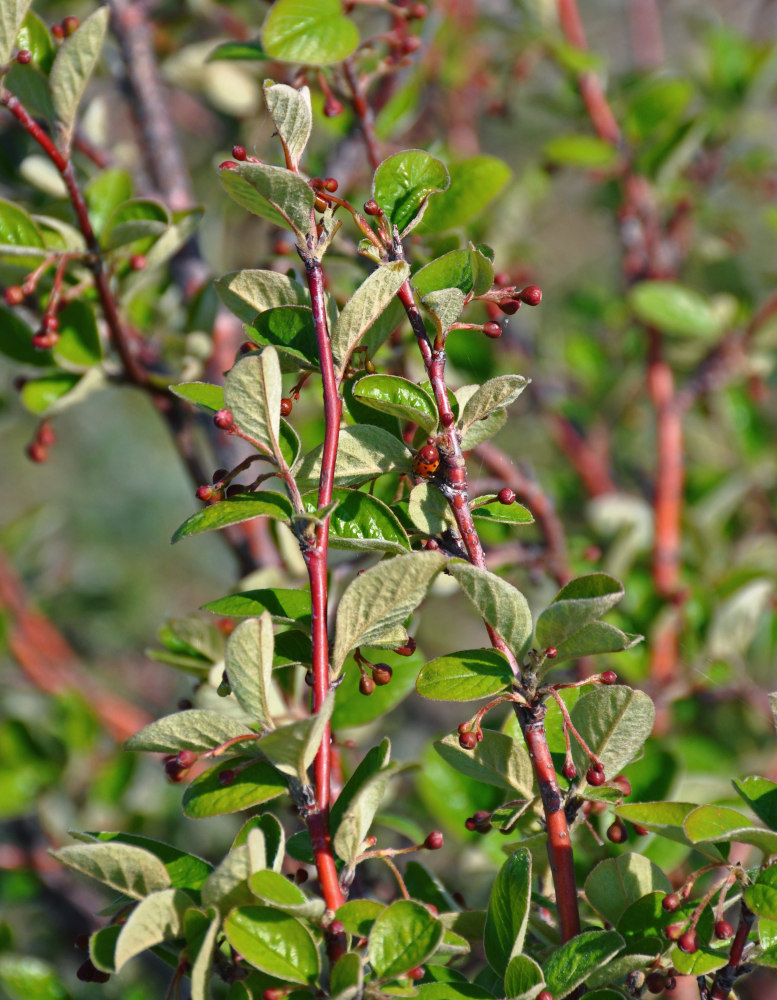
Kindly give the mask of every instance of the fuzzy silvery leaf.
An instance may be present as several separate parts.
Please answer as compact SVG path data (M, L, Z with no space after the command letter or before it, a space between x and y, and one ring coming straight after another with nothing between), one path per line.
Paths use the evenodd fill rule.
M320 747L325 728L330 719L334 706L334 692L331 691L316 714L302 720L277 728L263 737L258 745L261 751L277 770L306 784L307 780L307 769L312 763Z
M551 603L538 617L536 628L536 640L541 647L558 646L588 624L602 616L622 599L624 592L623 585L613 577L603 573L583 575L571 581L562 588Z
M309 305L309 296L304 286L285 275L274 271L249 269L229 273L215 281L215 287L224 304L239 318L250 325L258 313L284 305Z
M123 746L128 750L158 752L170 754L186 749L198 752L209 751L231 739L251 732L248 720L243 721L214 711L199 709L193 709L172 714L154 721L128 739Z
M296 89L285 84L279 84L269 79L264 82L263 91L268 110L272 118L290 164L296 169L311 134L313 121L309 88L306 86Z
M69 148L78 107L101 51L109 17L109 8L104 6L99 8L81 23L75 32L62 42L55 58L50 75L50 90L64 148Z
M27 11L31 5L31 0L4 0L0 5L0 65L5 65L9 63L16 43L16 37L24 21Z
M620 685L597 687L576 702L570 713L573 724L590 749L602 761L607 777L613 777L627 764L637 756L652 731L655 715L655 709L651 698L643 692ZM579 773L585 774L591 762L577 742L573 741L572 752Z
M533 795L534 777L530 758L523 742L498 731L483 729L483 738L473 750L465 750L459 745L458 733L450 734L434 744L440 756L462 773L479 781L504 789L509 789L521 797L531 799Z
M423 600L432 582L445 564L445 558L440 552L417 552L404 556L398 556L378 564L355 578L345 591L338 605L332 667L339 673L347 655L356 646L369 644L388 630L402 624Z
M208 908L208 918L210 922L206 931L201 939L191 971L191 1000L210 1000L209 986L213 953L221 922L220 916L214 908Z
M284 167L245 161L234 167L221 169L219 174L222 184L229 195L245 209L284 228L291 228L304 246L305 236L310 230L315 194L301 176Z
M354 349L360 342L365 333L388 306L410 273L408 265L401 260L380 266L371 273L346 303L333 329L331 338L333 355L337 371L341 376Z
M214 907L223 915L234 906L253 901L253 897L248 886L248 879L253 871L250 853L248 845L244 844L233 848L228 853L203 885L201 894L202 904L207 907Z
M364 842L376 813L382 801L391 777L404 769L407 765L395 764L386 766L369 777L356 792L342 816L334 833L334 845L338 856L348 864L353 864Z
M522 954L531 904L532 857L528 849L520 848L505 862L496 877L490 893L484 933L484 945L486 956L492 968L503 976L513 956Z
M89 876L117 891L136 899L143 899L154 891L170 887L170 877L162 861L149 851L142 848L126 844L112 842L81 844L67 846L51 852L52 856L64 865Z
M274 646L274 638L271 614L266 611L258 618L250 618L238 624L227 640L225 659L226 670L233 693L247 714L264 726L272 729L273 725L269 708L271 693Z
M498 409L493 411L487 416L472 424L463 431L461 439L461 445L462 451L468 451L485 441L493 437L503 428L507 421L507 412L503 409Z
M505 408L516 400L529 383L528 379L519 375L503 375L487 381L476 390L469 398L463 408L459 423L463 431L477 421L486 417L495 410Z
M339 438L337 458L335 468L335 486L354 486L389 472L409 472L412 467L412 452L392 434L376 426L359 424L341 429ZM302 458L297 471L297 480L301 487L306 488L318 483L321 467L321 458L323 447L319 446Z
M532 634L532 620L528 604L523 594L504 579L461 560L453 560L450 565L450 572L457 580L472 603L488 624L496 630L517 657Z
M667 893L671 891L671 884L658 866L644 856L634 853L628 853L615 858L608 858L596 865L585 880L585 895L592 907L606 920L613 925L617 925L623 913L633 902L650 893L660 891Z
M115 961L116 973L132 958L157 944L183 936L183 920L185 911L193 905L193 901L182 890L169 888L152 893L140 902L132 911L123 925L116 944Z
M421 299L421 303L432 318L438 335L445 334L458 319L463 309L465 297L464 293L458 288L448 288L430 292Z
M269 451L279 462L283 462L279 443L282 389L281 371L276 350L271 346L267 346L258 354L251 354L240 358L226 376L224 391L225 406L230 410L239 429Z

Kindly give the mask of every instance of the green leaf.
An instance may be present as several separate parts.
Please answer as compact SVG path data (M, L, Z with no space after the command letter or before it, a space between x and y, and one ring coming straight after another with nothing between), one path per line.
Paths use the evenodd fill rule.
M555 165L588 169L605 168L615 165L619 159L619 152L613 144L603 139L591 135L563 134L555 137L544 145L543 152L546 159Z
M220 915L215 908L209 908L207 917L210 921L206 930L200 941L191 971L191 1000L209 1000L209 986L213 954L221 923ZM188 931L188 921L184 922Z
M109 7L99 8L83 21L75 32L61 42L50 73L50 89L59 126L63 149L69 148L78 107L101 51L109 17Z
M264 869L253 873L249 879L249 886L253 894L263 902L283 912L298 916L305 919L316 919L322 916L325 906L324 901L319 898L310 898L298 887L279 872Z
M421 304L431 316L436 333L440 336L446 333L459 318L464 307L465 296L458 288L451 288L430 292L421 300Z
M190 709L161 718L151 723L127 740L124 745L125 750L158 752L170 754L185 749L201 752L209 751L233 738L251 733L248 723L214 711L202 709Z
M235 767L234 761L226 761L198 776L186 788L183 798L183 810L185 815L194 818L202 818L241 811L271 800L286 792L288 784L273 766L262 760L256 760L245 766ZM225 785L219 779L219 775L226 770L234 771L234 779Z
M451 288L456 288L466 295L472 292L477 296L489 290L493 282L493 267L490 260L477 248L471 245L469 249L461 249L452 251L432 261L420 269L413 275L412 284L418 296L422 298L431 292ZM431 204L435 205L438 199L434 199Z
M626 633L614 626L600 621L595 621L585 626L557 646L557 654L555 662L559 662L563 660L608 653L620 652L632 648L644 640L643 636Z
M299 780L304 785L307 781L307 770L312 763L320 747L325 728L330 719L334 705L334 692L332 691L323 702L315 715L275 729L264 736L258 745L261 751L279 771Z
M385 649L381 655L381 660L388 663L392 668L393 673L390 685L377 686L371 696L365 697L359 690L360 673L352 659L347 660L343 674L332 719L332 727L337 730L360 726L386 714L399 704L413 690L420 665L420 656L405 657Z
M450 734L441 741L434 742L435 748L442 758L462 773L479 781L518 793L521 797L529 799L533 797L534 776L531 761L524 744L520 741L498 731L482 729L483 737L472 751L460 747L458 732Z
M225 660L225 667L232 691L247 714L267 728L273 726L269 708L274 652L274 638L271 615L265 611L261 617L249 619L238 624L227 640Z
M777 854L777 832L753 826L746 816L736 810L724 806L702 805L695 809L686 816L683 826L686 835L691 843L728 843L733 842L754 845L767 855Z
M303 369L314 371L319 369L318 350L312 311L309 306L279 306L259 313L253 321L253 325L245 328L246 335L260 346L274 345L279 354L282 369L292 371Z
M21 391L21 399L25 407L32 413L36 415L43 415L63 406L66 397L76 389L83 377L78 374L59 371L30 379L26 381Z
M531 613L526 600L522 593L505 580L462 560L451 560L449 570L458 582L473 605L486 621L498 632L509 648L517 657L532 635Z
M113 843L90 843L67 846L50 852L53 857L66 866L89 876L117 891L136 899L143 899L154 891L170 887L170 877L162 861L149 851L132 845Z
M235 272L231 272L216 280L215 287L224 304L237 316L246 323L252 324L257 314L276 307L286 305L309 305L309 297L304 287L284 274L278 272L263 270L242 270Z
M192 515L180 525L172 537L171 542L175 543L182 538L239 523L261 516L288 522L294 512L291 503L284 494L261 491L256 493L238 494L209 505Z
M355 25L343 15L340 0L277 0L266 17L261 34L263 48L270 58L282 61L317 66L329 65L340 62L353 53L359 43L359 34Z
M477 389L467 401L460 416L459 425L462 430L489 415L496 410L505 408L517 399L529 383L529 380L519 375L503 375L487 381Z
M269 907L247 906L238 908L229 913L224 922L224 931L231 945L245 960L258 969L289 983L312 984L320 972L320 962L316 944L308 928L296 918Z
M15 204L0 199L0 256L7 256L13 247L27 247L42 250L45 245L41 232L31 217L22 209ZM35 267L40 262L37 256L21 256L13 255L13 262L20 267Z
M455 527L456 521L448 501L439 489L429 483L423 482L412 488L407 503L407 516L417 530L429 535L436 535Z
M409 449L393 435L381 428L369 425L357 425L343 428L340 432L335 470L335 486L355 486L389 472L410 472L412 468L412 455ZM319 446L302 458L296 474L299 485L311 487L319 482L323 446Z
M67 991L53 967L41 959L29 954L15 954L6 950L0 956L0 987L10 1000L69 1000L71 994Z
M455 701L471 701L495 695L511 688L514 678L508 662L502 654L490 648L462 651L437 658L426 663L418 676L417 689L421 696L432 700Z
M428 909L420 903L408 900L398 900L381 912L375 921L369 938L368 949L369 960L376 974L383 979L392 978L422 964L435 952L442 939L443 927L439 920L432 916Z
M601 572L577 577L560 590L549 607L539 615L536 625L536 641L541 648L560 645L590 622L594 621L613 607L622 599L624 592L622 584L614 578Z
M512 175L512 171L505 162L493 156L479 155L452 165L448 169L451 185L442 193L431 199L420 229L424 233L437 233L462 226L481 212L501 192Z
M337 811L332 816L331 827L334 832L334 846L339 857L349 864L354 863L382 800L391 777L402 769L402 765L389 765L389 740L384 740L379 747L375 747L366 755L344 789L346 800L341 804L338 796Z
M206 62L225 60L269 61L267 55L258 41L230 41L218 45L207 57Z
M438 416L434 400L424 389L407 379L392 375L375 374L366 376L358 380L353 388L354 396L366 405L390 414L404 421L409 421L418 425L425 434L431 433L437 428Z
M243 356L226 375L224 390L225 405L230 410L239 429L267 450L279 460L280 409L282 394L281 372L277 354L273 346L267 346L259 353Z
M559 1000L571 993L586 980L591 973L603 966L618 954L624 944L623 938L614 931L592 930L583 932L554 951L544 964L543 970L548 991L552 993L554 1000Z
M370 274L349 299L338 318L331 335L332 352L340 378L352 354L370 328L376 323L383 312L388 308L397 292L409 275L409 267L404 261L396 261L379 267Z
M506 409L497 409L486 417L469 426L462 434L461 443L462 451L471 450L481 443L496 435L504 426L507 420Z
M296 89L285 84L278 84L271 80L265 80L263 90L267 107L283 147L288 163L297 168L311 133L313 121L309 88L305 86Z
M133 909L121 930L116 944L115 961L115 968L117 972L132 958L149 948L166 940L171 940L183 936L183 914L192 904L191 899L179 889L169 888L152 893L144 899Z
M511 958L504 976L505 990L510 998L523 998L523 1000L533 1000L544 987L544 977L540 965L528 956L522 955L516 955Z
M598 864L588 876L585 882L585 894L592 907L610 924L617 925L622 915L630 905L643 896L656 891L671 892L671 884L660 868L644 856L634 853L628 853L615 858L608 858Z
M315 196L309 185L297 174L288 169L267 164L244 161L233 167L220 169L219 174L222 184L229 195L242 207L254 214L270 221L281 227L292 229L304 246L304 234L309 231Z
M95 966L100 970L113 974L115 970L115 953L117 940L122 926L109 924L91 935L89 942L89 956Z
M133 184L131 176L126 170L116 167L110 167L102 170L89 180L84 189L84 193L91 223L96 233L100 233L118 207L131 200L133 192Z
M497 500L495 493L472 499L470 505L474 519L495 523L514 524L529 524L534 522L534 517L528 509L520 504L515 502L509 505L503 504ZM492 502L483 503L490 498L494 498Z
M223 391L223 386L202 382L188 382L169 386L170 390L177 396L193 403L210 413L214 413L224 408Z
M0 65L5 65L11 62L11 57L14 49L17 45L17 35L23 35L17 47L24 48L24 39L22 28L26 18L28 10L31 4L31 0L4 0L0 7Z
M333 491L333 500L339 504L330 517L329 530L329 544L331 548L362 551L376 550L397 553L409 551L410 545L406 534L399 521L390 509L383 502L368 494L354 490L338 488ZM317 492L303 496L303 503L307 512L314 513L317 508Z
M363 993L363 986L364 972L361 957L357 952L347 952L337 960L331 971L330 980L330 992L333 1000L352 1000Z
M732 782L736 790L757 816L772 830L777 831L777 784L767 779L757 776L750 776L744 779L733 779Z
M370 933L375 921L380 914L386 910L386 905L377 901L368 899L356 899L344 903L336 912L336 917L343 925L349 934L360 937L367 937Z
M690 844L683 830L683 824L686 816L696 807L694 803L674 802L649 802L643 803L626 804L616 807L615 811L618 816L632 823L643 826L647 829L669 839L685 845Z
M51 350L38 350L32 346L31 340L33 332L21 318L13 311L0 305L0 353L18 363L39 367L50 367L52 363Z
M5 77L4 84L7 90L15 95L30 114L52 124L56 117L46 75L33 59L27 66L14 61ZM61 177L51 161L35 153L25 158L19 172L26 175L24 179L35 186L44 189L47 182L52 187L52 194L54 185L61 191ZM38 178L42 179L40 185L36 182Z
M389 630L402 624L422 601L433 581L445 563L445 557L438 552L417 552L402 556L397 556L365 571L351 582L341 598L337 609L335 642L332 658L332 669L339 674L347 655L355 646L368 645Z
M108 251L148 238L156 239L167 230L172 221L169 212L162 203L151 199L132 199L117 206L106 223L100 239L102 247Z
M422 984L417 990L417 1000L492 1000L494 995L477 985L466 982L434 982Z
M682 337L698 337L712 340L721 333L721 319L700 294L680 284L664 281L643 281L634 286L629 295L629 304L638 318L646 324L657 327L666 334Z
M484 945L486 956L492 968L503 977L512 957L522 954L528 921L531 899L531 885L532 861L530 852L523 848L518 850L504 863L496 877L490 893L484 933Z
M744 896L745 902L750 909L760 917L772 920L777 920L777 867L771 866L760 872L754 884L745 889Z
M384 160L376 170L373 183L373 196L388 217L391 227L396 226L402 236L416 226L424 215L430 195L445 190L449 184L448 170L441 161L420 149L413 149L398 153Z
M59 322L58 339L52 353L57 362L65 367L72 365L82 369L97 364L101 361L102 353L95 314L92 308L82 300L72 300L58 315Z
M178 849L168 844L142 835L119 832L97 832L86 834L101 842L114 842L128 844L142 848L153 854L162 861L168 873L172 887L196 891L200 889L212 870L212 866L201 858Z
M259 616L265 610L269 611L275 624L293 624L309 629L311 622L311 597L308 591L277 588L268 588L237 593L205 604L203 608L215 614L239 617Z
M619 685L597 687L577 700L570 713L574 725L593 753L597 755L603 764L607 776L614 777L623 767L637 756L652 731L655 715L655 710L652 700L643 692ZM579 773L585 774L590 763L577 742L573 741L573 756Z

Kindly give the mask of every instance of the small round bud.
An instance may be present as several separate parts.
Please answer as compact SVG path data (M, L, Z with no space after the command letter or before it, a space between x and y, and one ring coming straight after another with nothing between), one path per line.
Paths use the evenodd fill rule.
M376 663L372 670L372 677L376 685L382 686L388 684L391 680L393 672L391 666L385 663Z
M221 483L224 478L228 475L228 470L224 468L218 468L213 474L212 479L212 483L215 485Z
M256 346L253 342L249 341L243 341L240 345L237 353L241 356L256 350Z
M198 756L193 750L185 749L179 752L175 758L179 766L184 769L189 769L198 760Z
M77 936L74 942L75 948L80 951L85 952L88 950L89 944L89 934L82 933Z
M543 990L537 996L536 1000L554 1000L553 995L548 990Z
M507 298L499 301L497 304L500 310L507 315L514 315L519 309L521 304L519 300L512 298Z
M227 768L219 772L217 782L223 787L229 786L234 782L236 775L235 769Z
M201 501L206 502L210 501L214 495L214 489L209 485L202 485L197 488L195 494L196 498Z
M32 59L32 53L27 49L21 49L17 54L16 58L19 63L23 65L26 65L30 63Z
M177 761L176 756L170 756L165 759L164 766L166 777L172 783L178 783L182 781L183 774L182 770Z
M459 738L460 746L464 749L470 750L474 749L478 741L476 733L471 731L468 731L460 733Z
M4 293L4 301L7 306L12 307L19 305L24 301L25 295L22 288L17 285L7 287Z
M328 95L324 103L323 112L326 117L330 118L339 116L343 110L343 104L337 99L331 95Z
M186 711L191 709L194 707L193 703L190 699L186 698L180 698L177 703L177 707L179 711Z
M41 325L41 330L46 333L54 333L58 331L59 326L59 322L57 317L51 314L48 314L43 317Z
M664 991L665 983L665 977L660 971L653 971L646 976L645 984L649 992L655 994L659 994Z
M287 990L276 987L268 987L262 993L263 1000L283 1000L287 995Z
M401 44L401 51L406 55L411 54L419 49L422 45L422 41L419 37L411 35L404 38Z
M510 488L505 486L498 492L497 498L500 503L504 505L512 505L516 499L516 493Z
M219 170L233 170L237 169L239 165L236 161L232 160L224 160L219 165Z
M557 658L558 654L557 648L553 646L550 646L545 649L544 654L547 659L553 659Z
M411 4L408 10L408 16L409 18L421 20L427 17L428 9L424 3L418 2Z
M612 779L612 784L615 785L625 798L632 794L632 786L628 779L623 775L619 775Z
M419 966L407 971L407 977L414 981L417 981L423 978L425 974L424 968Z
M281 415L285 417L290 415L292 411L293 407L293 403L291 399L287 397L281 398L280 411Z
M48 451L41 443L34 439L25 449L26 454L29 459L39 464L44 463L48 457Z
M604 772L599 771L592 767L586 772L586 781L592 786L597 787L603 784L605 780Z
M338 920L332 920L328 925L326 929L330 935L340 935L345 933L345 926Z
M473 814L473 819L478 827L481 827L487 824L490 826L491 814L488 810L478 810Z
M436 830L428 834L424 842L424 847L428 850L438 850L442 848L444 841L444 837L442 831Z
M56 442L56 434L49 421L43 421L39 427L35 438L43 447L48 448L53 446Z
M364 203L364 210L367 215L374 216L378 216L382 214L380 207L375 199L370 199Z
M65 36L70 36L79 28L80 24L79 18L73 15L65 17L62 22L62 26L65 34Z
M324 180L323 185L324 189L330 193L334 193L338 190L339 184L337 180L333 177L329 177Z
M57 343L59 338L57 333L53 332L37 331L31 339L31 345L37 350L47 350L53 348Z
M247 153L245 148L241 145L234 145L232 151L232 155L236 161L245 161L247 157Z
M145 256L141 254L136 254L131 256L130 261L130 268L134 271L144 270L147 265L147 260Z
M615 820L607 830L606 833L607 838L612 842L618 844L624 843L628 838L628 833L626 827L620 820Z
M482 328L486 336L492 339L498 339L502 334L502 328L497 322L489 321Z
M727 921L722 919L715 922L714 928L715 936L721 940L726 940L732 937L734 933L734 927Z
M433 463L439 460L439 452L435 445L428 444L423 446L419 449L418 454L421 460L428 463Z
M214 424L221 429L226 431L232 429L234 426L234 419L233 415L229 409L223 408L225 409L218 410L214 417Z
M476 826L474 819L470 817L465 820L465 828L471 832L475 832Z
M677 941L683 933L685 924L682 920L668 925L664 930L664 933L667 938L672 941Z
M367 359L364 364L365 371L370 374L374 374L376 370L376 367L374 363L371 359Z
M577 771L576 767L572 761L566 761L563 766L562 771L562 775L568 780L573 780L577 775Z
M278 256L284 256L288 255L290 251L290 247L287 241L283 239L277 239L273 245L273 252Z
M635 832L638 836L647 836L650 831L645 827L639 824L632 824L633 828Z
M663 898L661 904L663 909L667 912L675 912L679 907L681 903L680 896L676 893L670 893Z
M518 294L521 301L530 306L538 306L542 300L542 291L537 285L529 285Z
M320 213L325 212L328 206L327 200L323 196L318 195L315 199L314 204L315 210Z
M406 643L394 650L397 655L406 656L410 656L415 652L417 645L415 638L409 636Z
M53 24L50 30L53 37L58 40L62 40L65 36L65 31L61 24Z
M665 985L665 991L668 992L674 991L677 987L677 978L673 975L671 975L666 978Z
M89 958L76 970L76 975L79 980L85 982L94 982L94 974L98 971Z
M452 412L444 412L441 418L441 422L445 427L449 427L455 423L455 417Z
M376 684L372 677L365 675L361 677L359 684L359 690L362 695L369 696L374 692Z
M607 685L614 685L617 681L617 674L611 670L607 670L602 673L600 677L601 683Z
M680 936L677 943L680 950L686 953L691 954L695 953L698 949L698 935L695 929L690 929Z
M428 551L435 551L439 550L439 543L436 538L431 538L422 543L422 546Z
M300 866L295 873L294 879L297 884L303 884L307 881L309 877L308 873L306 869Z

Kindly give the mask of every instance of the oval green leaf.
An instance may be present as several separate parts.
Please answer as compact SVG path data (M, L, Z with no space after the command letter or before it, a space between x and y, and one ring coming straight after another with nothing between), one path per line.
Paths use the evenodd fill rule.
M426 209L427 201L431 194L445 190L449 184L448 172L441 161L420 149L405 150L388 158L379 165L374 175L373 188L374 198L387 215L392 226L396 226L402 235L418 224Z
M420 965L435 952L443 937L443 926L423 904L409 900L398 900L381 912L375 921L369 938L368 953L370 961L377 975L382 978L392 978Z
M316 944L308 928L296 918L268 907L253 906L237 908L228 915L224 923L224 931L231 945L253 966L286 982L312 984L320 972L320 961Z
M657 327L666 334L685 337L715 338L721 331L721 321L704 297L691 289L677 283L662 281L644 281L634 286L629 295L629 302L637 317L645 323Z
M471 701L491 696L509 689L514 679L509 664L501 653L491 649L476 649L462 651L437 658L427 663L421 670L416 685L419 695L432 700L453 701Z
M242 522L261 516L288 521L294 512L291 503L287 497L278 493L260 491L256 493L239 494L207 506L190 517L176 530L171 540L174 543L184 537Z
M431 199L420 228L423 233L436 233L462 226L484 209L503 189L512 175L512 171L505 162L493 156L479 155L449 166L450 184L447 190Z
M338 505L330 517L329 540L330 547L349 550L373 550L399 553L410 551L410 545L407 535L396 516L383 502L368 494L354 490L338 488L333 491L333 501L337 501ZM315 513L317 506L317 493L309 493L303 497L303 503L308 513Z
M418 425L424 433L431 433L436 429L438 420L437 408L433 399L424 389L407 379L391 375L375 374L366 376L358 380L353 389L354 396L366 405L390 414L404 421L409 421Z
M355 50L359 42L359 34L355 25L343 15L340 0L277 0L266 17L261 34L261 40L265 53L272 59L309 65L328 65L342 61Z
M257 760L245 766L235 766L235 761L226 761L199 776L187 787L183 797L183 812L191 818L201 818L237 812L277 798L287 790L286 782L276 769L265 761ZM224 785L219 779L220 772L233 769L235 778L229 783Z

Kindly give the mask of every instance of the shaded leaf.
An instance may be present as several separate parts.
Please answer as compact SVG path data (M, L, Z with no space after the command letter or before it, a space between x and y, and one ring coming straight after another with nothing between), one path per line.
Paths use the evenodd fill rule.
M356 382L353 389L354 396L364 404L395 416L403 421L409 421L418 425L424 433L430 433L437 428L438 416L434 400L424 389L407 379L391 375L376 374L365 376Z
M273 346L267 346L260 353L247 355L238 360L226 376L224 388L224 401L240 430L266 449L279 460L280 409L282 394L281 373L277 354Z
M83 21L77 29L61 43L50 72L50 89L64 148L69 147L77 110L89 79L95 67L101 51L109 17L109 7L99 8Z
M331 548L364 551L374 550L398 553L409 551L410 544L406 534L399 521L390 509L381 501L369 494L353 490L338 488L333 491L333 500L339 504L330 517L329 528L329 544ZM313 492L303 497L303 503L307 512L314 513L317 506L317 493Z
M457 731L434 744L440 756L462 773L491 785L517 792L520 796L529 799L533 797L534 776L531 762L524 744L503 733L494 730L482 729L483 737L472 751L460 747Z
M275 271L259 270L242 270L229 273L215 281L215 287L224 304L244 322L251 324L258 313L283 305L309 305L309 297L306 290L302 285L285 275Z
M592 930L583 932L554 951L542 967L548 991L558 1000L572 992L585 981L590 974L603 966L618 954L624 944L623 938L617 933L613 931Z
M450 177L450 185L446 191L431 198L421 225L421 232L436 233L462 226L479 213L500 193L511 176L512 172L505 162L493 156L479 155L452 165L448 169Z
M117 891L136 899L143 899L152 892L170 887L170 878L164 864L152 853L139 847L116 843L90 843L66 846L50 852L53 857L66 866L89 876Z
M570 713L573 724L591 749L603 763L606 775L613 777L628 763L636 757L652 731L656 711L652 701L644 692L618 685L597 688L577 700ZM590 763L577 742L573 741L573 756L579 773L585 774Z
M183 812L189 817L200 818L237 812L272 800L287 791L287 783L275 768L265 761L257 760L245 765L241 762L240 767L235 767L235 762L228 760L198 776L186 788L183 798ZM223 771L233 771L232 781L227 782L219 779Z
M274 650L274 638L271 615L265 611L261 617L249 619L238 624L227 640L225 658L225 667L232 691L247 714L266 727L273 727L269 709Z
M381 428L369 425L357 425L343 428L340 433L335 471L335 486L354 486L389 472L410 472L412 467L412 455L409 449L393 435ZM299 485L317 485L319 479L323 446L319 446L302 458L297 473Z
M505 580L487 571L460 560L451 560L449 568L473 605L483 617L499 634L517 657L521 650L531 637L532 631L531 613L526 600L522 593Z
M671 892L671 884L660 868L644 856L634 853L628 853L615 858L608 858L598 864L588 876L585 882L585 893L592 907L609 923L616 925L627 908L639 898L656 891Z
M309 231L315 196L309 185L297 174L288 169L267 164L242 161L236 167L220 169L219 174L221 182L228 194L245 209L284 228L291 228L304 245L304 234ZM279 9L276 3L270 14Z
M115 968L117 972L132 958L149 948L166 940L171 940L183 936L183 914L192 904L191 899L179 889L169 888L152 893L144 899L133 909L122 928L116 944L115 959Z
M251 732L248 723L214 711L199 709L190 709L161 718L149 724L127 740L124 745L126 750L161 752L169 754L185 749L201 752L209 751L231 739Z
M529 851L523 848L516 851L502 866L496 877L490 893L484 932L484 949L490 966L503 977L512 958L522 953L528 922L531 900L532 859Z
M732 782L736 790L757 816L772 830L777 831L777 784L765 778L754 776L750 776L744 779L733 779Z
M349 299L339 316L331 334L332 352L340 378L354 349L392 301L397 292L409 275L409 267L404 261L396 261L379 267L369 275Z
M489 415L496 410L504 408L516 400L529 383L528 379L519 375L503 375L487 381L479 387L469 398L463 408L459 421L460 429L465 430L471 425Z
M742 813L728 807L712 805L702 805L690 812L684 820L683 827L685 833L691 843L728 843L732 842L750 844L757 847L767 855L777 854L777 832L756 827Z
M560 590L549 607L538 616L536 627L536 641L540 647L558 646L589 623L597 619L613 607L622 599L624 592L622 584L614 578L601 572L577 577Z

